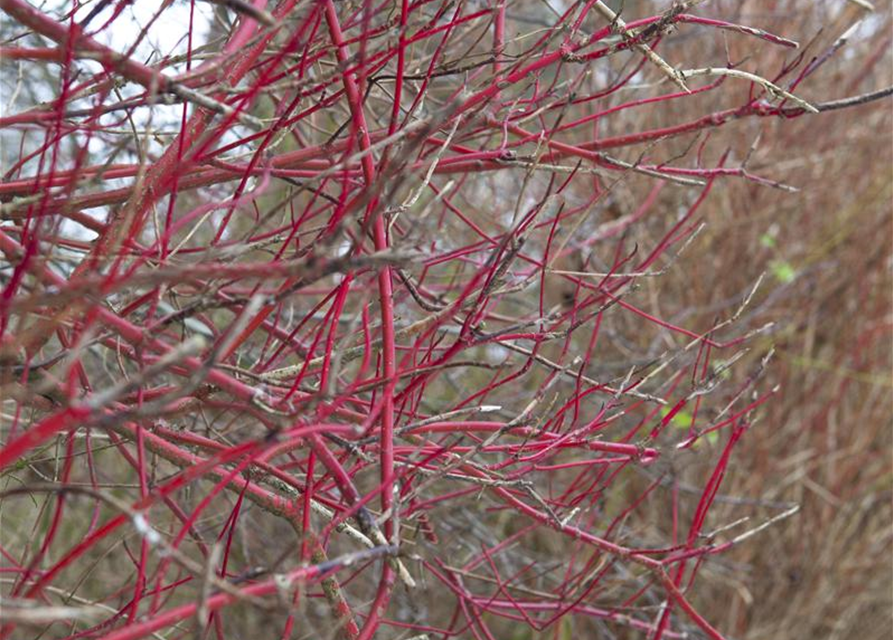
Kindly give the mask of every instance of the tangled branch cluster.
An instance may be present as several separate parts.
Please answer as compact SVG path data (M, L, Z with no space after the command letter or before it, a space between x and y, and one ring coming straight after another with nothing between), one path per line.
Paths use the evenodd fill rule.
M557 635L568 624L652 638L724 637L691 603L696 576L709 560L793 511L790 507L759 527L726 529L708 517L737 444L776 389L760 386L767 350L744 373L734 370L752 337L772 329L747 322L759 281L719 309L678 321L653 303L667 274L697 278L710 256L697 255L697 236L708 220L709 194L731 179L782 191L794 188L750 169L751 149L714 148L709 135L742 120L807 118L886 96L888 91L835 101L806 99L810 78L852 35L810 46L721 15L729 3L643 3L655 12L642 18L606 2L294 0L137 3L113 0L35 7L22 0L0 0L6 89L0 249L5 260L0 301L4 526L14 532L4 544L2 638L36 627L57 638L213 637L518 638L517 628ZM696 460L701 468L688 492L679 490L678 475ZM758 67L749 60L764 55L775 64Z

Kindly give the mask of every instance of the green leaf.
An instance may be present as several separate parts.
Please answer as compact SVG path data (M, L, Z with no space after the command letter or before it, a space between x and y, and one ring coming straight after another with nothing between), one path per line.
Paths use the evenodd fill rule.
M692 414L684 410L680 410L672 417L671 424L676 427L683 429L688 429L692 422ZM661 407L661 413L664 418L671 412L671 408L665 407Z
M774 260L770 263L770 267L775 277L782 283L787 284L795 280L797 276L796 269L791 264L784 260Z

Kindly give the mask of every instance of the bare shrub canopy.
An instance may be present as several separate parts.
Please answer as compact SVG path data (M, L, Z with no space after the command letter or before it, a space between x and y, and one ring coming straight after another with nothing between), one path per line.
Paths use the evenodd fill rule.
M737 451L769 425L764 412L784 390L767 376L784 320L764 312L809 274L776 251L777 227L759 234L763 253L713 223L754 214L734 204L744 193L781 203L798 192L782 164L811 163L834 111L870 114L891 90L867 84L886 52L889 15L863 3L750 2L318 1L29 2L0 0L3 102L0 221L3 567L1 636L128 640L145 637L424 638L645 637L724 637L713 609L703 612L699 574L798 511L798 503L740 494L734 504L762 508L714 518L727 475L748 473ZM821 79L831 65L844 70L837 85ZM795 130L798 147L781 143Z

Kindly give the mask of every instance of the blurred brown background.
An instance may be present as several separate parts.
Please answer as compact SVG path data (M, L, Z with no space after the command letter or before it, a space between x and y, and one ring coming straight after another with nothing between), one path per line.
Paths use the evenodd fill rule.
M722 629L739 638L893 638L893 514L891 510L893 479L893 387L891 353L893 266L891 212L893 208L893 110L891 100L792 122L766 121L736 123L721 133L740 149L747 139L761 138L750 165L754 172L800 188L793 194L739 182L726 184L713 198L707 235L712 249L699 248L699 254L711 256L694 277L676 285L694 308L703 308L738 292L768 267L769 286L757 306L755 326L764 320L779 323L769 341L776 343L776 355L765 376L782 388L737 452L734 470L726 479L722 493L800 504L800 512L722 558L727 567L710 588L699 589L701 609ZM853 2L739 2L741 20L781 34L817 34L808 55L819 55L850 25L863 18L856 37L802 85L801 96L817 102L870 92L891 85L891 27L889 2L867 18Z

